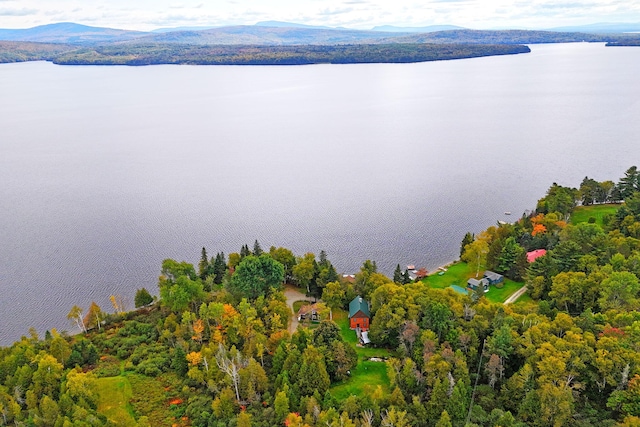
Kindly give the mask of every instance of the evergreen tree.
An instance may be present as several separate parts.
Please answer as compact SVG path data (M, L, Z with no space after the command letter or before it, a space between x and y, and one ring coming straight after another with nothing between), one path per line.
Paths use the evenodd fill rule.
M263 251L257 239L256 239L254 243L253 254L253 255L258 256L260 256L263 252Z
M213 262L213 267L214 283L221 284L225 275L227 271L227 266L224 253L222 252L217 253L214 261Z
M241 259L242 259L250 255L251 255L251 251L249 250L248 245L247 246L246 244L241 247L240 254Z
M174 369L179 376L183 376L187 374L188 368L188 363L186 358L186 354L182 347L179 344L174 350L171 362L171 368Z
M412 282L408 269L405 269L403 276L402 284L408 284Z
M153 302L153 298L149 292L146 288L141 288L136 291L134 302L136 308L143 307L152 303Z
M640 173L636 166L632 166L625 172L625 176L621 178L617 186L621 199L625 200L633 195L634 191L640 191Z
M320 352L316 347L309 345L305 350L302 359L302 364L300 368L298 384L301 396L312 396L316 390L323 395L328 389L330 384L330 379L326 369L324 358Z
M396 268L394 271L393 280L394 282L399 284L403 284L404 280L404 277L399 264L397 264Z
M465 251L465 247L469 244L473 242L475 238L474 234L467 232L463 238L461 243L460 252L461 259Z
M436 423L436 427L452 427L452 422L450 417L447 411L445 411L447 410L443 411L438 422Z
M207 252L205 247L203 247L201 253L201 258L198 265L198 274L201 279L204 280L208 274L209 268L209 262Z

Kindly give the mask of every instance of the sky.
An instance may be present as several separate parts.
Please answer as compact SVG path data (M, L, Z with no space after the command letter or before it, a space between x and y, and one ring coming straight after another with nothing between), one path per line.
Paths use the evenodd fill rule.
M0 0L0 28L24 28L59 22L74 22L86 25L145 31L165 27L198 26L250 25L267 20L276 20L312 25L366 29L379 25L420 26L449 24L479 29L498 28L547 28L603 22L640 22L640 0Z

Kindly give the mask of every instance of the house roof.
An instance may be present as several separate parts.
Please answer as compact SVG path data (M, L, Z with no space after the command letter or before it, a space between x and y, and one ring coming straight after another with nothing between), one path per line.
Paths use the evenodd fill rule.
M488 270L484 272L484 277L491 281L498 281L502 279L504 277L503 276L497 273Z
M298 312L298 315L307 314L317 310L318 308L318 304L316 303L317 304L305 305L301 306Z
M467 282L468 285L473 287L477 286L482 282L479 280L474 278L470 278Z
M528 263L532 263L533 262L538 258L545 255L547 251L544 249L536 249L538 250L531 251L526 254Z
M368 317L370 317L369 305L368 302L361 297L357 296L349 303L349 318L353 317L359 310Z

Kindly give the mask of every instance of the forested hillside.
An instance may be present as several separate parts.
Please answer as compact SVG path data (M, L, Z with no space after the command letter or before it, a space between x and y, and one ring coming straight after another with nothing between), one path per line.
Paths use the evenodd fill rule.
M203 247L198 266L169 259L162 261L156 299L144 288L135 292L136 311L125 312L125 297L113 295L110 313L94 304L85 311L74 305L68 316L78 335L50 331L40 338L35 331L12 346L0 349L0 425L35 426L327 426L331 427L408 426L639 426L640 418L640 172L632 166L617 183L585 178L577 189L553 184L532 213L511 224L500 223L475 236L469 232L462 241L461 254L466 263L457 264L470 279L489 269L527 286L529 292L514 304L491 303L493 290L462 293L438 286L448 273L430 275L414 282L398 268L393 280L378 272L375 262L367 260L355 276L339 276L325 253L297 256L285 248L262 249L258 242L226 256L220 252L211 258ZM368 347L356 346L355 332L349 329L345 309L359 295L370 302L371 323ZM301 293L323 301L313 307L323 321L303 320L291 335L291 296ZM526 253L543 249L547 252L530 263Z
M76 50L56 56L52 61L57 64L68 65L136 65L169 64L228 65L294 65L328 63L338 64L359 63L406 63L523 53L531 52L527 46L514 45L428 44L331 45L267 46L231 46L219 45L215 46L197 45L161 44L145 45L120 44Z

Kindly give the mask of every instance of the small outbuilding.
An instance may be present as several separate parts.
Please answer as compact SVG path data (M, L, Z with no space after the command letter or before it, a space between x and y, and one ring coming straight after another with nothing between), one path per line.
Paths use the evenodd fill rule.
M349 312L350 328L354 330L358 329L364 331L368 331L370 324L370 313L369 306L368 302L361 297L362 296L357 296L350 302L349 307Z

